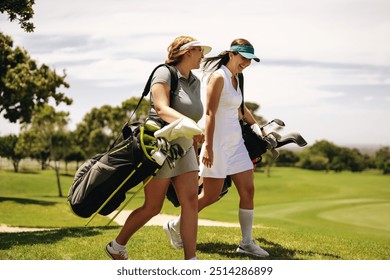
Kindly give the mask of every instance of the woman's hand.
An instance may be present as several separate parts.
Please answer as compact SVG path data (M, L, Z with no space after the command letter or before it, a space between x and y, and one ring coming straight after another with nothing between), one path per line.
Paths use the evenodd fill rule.
M198 143L202 143L200 144L204 143L205 138L204 134L201 134L193 136L193 138L194 142Z
M212 148L207 148L206 146L206 148L203 155L202 159L202 163L208 168L212 168L211 167L213 164L213 152Z

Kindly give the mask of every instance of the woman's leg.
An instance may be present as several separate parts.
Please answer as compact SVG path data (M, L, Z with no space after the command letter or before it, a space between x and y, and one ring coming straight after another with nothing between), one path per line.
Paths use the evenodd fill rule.
M201 193L198 198L198 212L199 212L206 207L214 203L219 199L221 191L223 187L224 181L226 179L220 178L203 178L203 189Z
M253 224L254 220L254 179L253 170L248 170L243 172L235 174L231 176L234 183L238 191L240 197L239 208L239 221L242 234L242 240L238 248L237 247L237 252L256 255L262 257L266 257L269 255L266 251L256 244L252 237Z
M218 200L221 191L224 183L224 179L207 178L203 178L203 189L201 193L198 197L197 213L198 211L199 213L202 209ZM182 221L185 220L182 215L171 221L166 222L163 227L170 241L171 246L175 249L183 248L183 242L182 237L179 233L182 226ZM199 185L197 182L196 187L196 196L198 193Z
M120 232L116 238L116 242L121 245L126 245L131 236L150 220L151 218L160 213L170 181L170 179L164 179L154 178L145 186L144 191L145 197L143 205L135 210L130 214Z
M198 184L197 191L200 184L203 184L203 188L201 193L198 196L198 212L202 211L201 210L217 201L220 195L221 191L223 187L224 179L214 178L201 178L198 180ZM179 228L180 224L180 216L174 220L172 220L172 225L175 229ZM206 183L203 182L206 181Z
M243 172L232 175L232 179L238 191L240 199L239 204L239 221L241 229L242 235L242 241L247 244L252 241L252 233L254 213L253 209L254 207L254 179L252 170L248 170Z
M254 201L253 203L254 195L254 179L253 170L248 170L232 175L231 176L231 177L238 191L239 197L240 197L239 206L242 209L253 209L254 207Z
M180 234L183 244L184 252L184 256L186 260L196 257L196 245L198 218L198 186L197 182L198 178L197 172L188 172L173 178L173 184L179 200L181 207L181 213Z

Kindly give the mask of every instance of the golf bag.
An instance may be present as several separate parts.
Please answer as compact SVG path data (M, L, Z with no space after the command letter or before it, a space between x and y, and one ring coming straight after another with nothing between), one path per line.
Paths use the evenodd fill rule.
M127 125L125 134L131 132L131 135L112 147L108 152L102 154L98 154L85 162L76 172L68 197L69 203L74 213L81 217L87 218L97 211L102 215L108 215L113 211L125 200L126 192L150 176L154 176L161 166L152 156L157 149L159 148L152 143L157 141L153 136L154 130L145 130L145 125L137 125L132 128ZM175 146L179 155L183 155L183 150L179 146Z
M263 153L266 153L268 143L262 138L252 131L252 129L250 125L241 120L240 122L244 143L248 151L250 158L254 164L261 162Z
M177 145L170 145L167 139L160 137L154 137L154 134L164 125L153 120L149 120L144 123L125 124L120 135L119 134L111 147L107 152L96 155L86 161L77 171L68 195L68 202L72 210L76 215L86 218L94 214L108 215L113 211L125 200L126 192L148 178L153 177L165 161L169 161L170 166L173 167L175 159L183 156L185 152L181 146ZM153 74L160 66L167 66L171 73L171 94L176 90L178 81L176 70L169 65L161 64L154 69L150 76L140 99L133 113L137 110L144 96L148 95ZM117 143L120 136L123 140Z
M248 151L250 158L254 164L261 162L262 156L267 150L267 142L252 131L251 126L245 121L244 116L245 116L244 111L244 78L242 73L239 73L238 76L239 81L239 85L241 92L242 96L241 111L243 118L240 122L244 143Z

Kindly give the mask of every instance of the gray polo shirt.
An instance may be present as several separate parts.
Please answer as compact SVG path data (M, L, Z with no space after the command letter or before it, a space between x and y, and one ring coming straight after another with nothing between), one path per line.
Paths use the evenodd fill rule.
M187 80L176 68L178 77L178 86L176 90L170 98L171 107L186 116L197 122L203 117L203 105L201 101L200 90L201 85L199 80L192 72ZM170 169L166 162L156 174L156 178L171 178L184 173L192 171L200 171L197 162L197 154L192 147L191 147L184 157L175 161L175 168ZM169 70L165 67L159 67L156 71L152 78L151 87L157 83L162 83L170 85L171 77ZM150 114L151 117L158 117L154 108L154 104L152 94L150 94L151 107ZM189 140L182 137L171 142L180 144L181 141L187 141Z
M188 81L176 68L178 77L178 86L172 97L170 95L170 101L171 107L179 112L184 115L192 119L197 122L202 118L203 114L203 106L201 101L200 92L200 81L191 71ZM151 87L157 83L162 83L170 85L171 80L171 76L169 70L165 67L159 67L156 71L152 78ZM150 94L151 108L150 115L155 118L157 115L154 109L154 104L152 94Z

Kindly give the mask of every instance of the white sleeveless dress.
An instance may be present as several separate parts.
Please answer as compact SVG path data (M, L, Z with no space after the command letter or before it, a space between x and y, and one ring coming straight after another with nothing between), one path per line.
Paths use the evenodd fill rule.
M248 170L253 169L253 164L250 158L243 139L238 117L238 108L240 107L242 100L242 95L238 86L236 91L231 82L232 72L225 66L220 66L222 67L214 72L222 75L224 79L224 85L222 90L218 107L215 119L215 125L213 145L214 160L211 168L208 168L201 163L199 176L203 177L218 178L224 178L228 175L234 174ZM203 145L200 155L200 162L204 151L204 147Z

